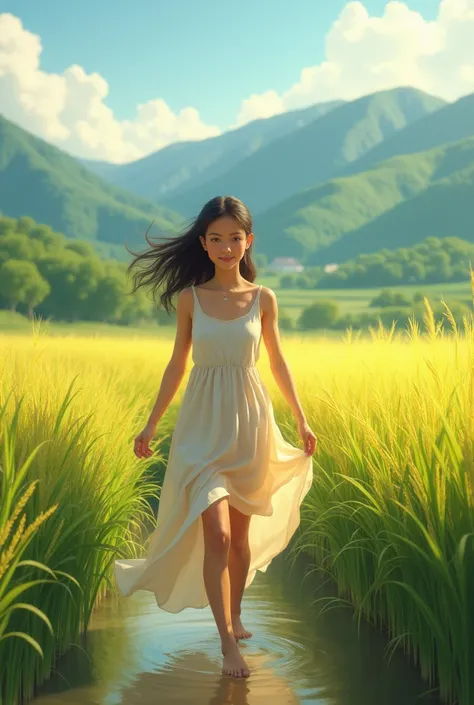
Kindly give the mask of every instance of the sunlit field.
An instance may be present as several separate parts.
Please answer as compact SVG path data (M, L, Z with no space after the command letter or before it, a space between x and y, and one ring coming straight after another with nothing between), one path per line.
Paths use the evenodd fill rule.
M341 598L356 608L355 616L368 619L389 634L391 648L402 647L447 702L474 703L474 648L474 332L471 319L456 333L447 320L443 330L437 331L427 309L425 329L396 333L380 329L362 340L346 334L344 341L294 335L283 337L283 346L310 424L320 441L314 460L314 484L303 505L301 527L290 548L290 557L303 550L336 580ZM122 556L144 556L143 535L155 516L148 502L158 497L171 433L187 377L158 427L153 458L139 461L132 452L132 438L141 429L153 404L173 343L173 336L141 335L134 338L44 334L41 327L32 334L0 334L1 497L0 508L0 663L9 660L2 695L4 705L31 698L36 685L49 676L57 654L66 651L88 624L91 613L113 583L113 560ZM299 445L295 422L272 377L262 341L260 372L272 395L277 420L286 438Z

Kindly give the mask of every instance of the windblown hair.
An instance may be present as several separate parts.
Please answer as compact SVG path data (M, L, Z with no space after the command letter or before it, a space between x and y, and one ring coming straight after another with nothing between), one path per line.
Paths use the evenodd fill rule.
M251 213L242 201L232 196L218 196L207 202L195 220L180 234L174 237L160 238L165 243L154 243L148 238L149 227L144 236L151 247L140 254L125 248L135 257L127 269L127 274L138 265L142 268L133 274L133 288L131 295L141 286L151 287L153 298L156 303L156 294L159 293L161 305L169 312L175 308L172 304L172 297L188 286L202 284L214 276L215 266L204 249L199 239L200 235L204 238L209 225L218 218L225 215L235 218L247 235L252 232L253 223ZM250 245L240 263L240 274L249 281L255 281L257 271L251 256L252 245Z

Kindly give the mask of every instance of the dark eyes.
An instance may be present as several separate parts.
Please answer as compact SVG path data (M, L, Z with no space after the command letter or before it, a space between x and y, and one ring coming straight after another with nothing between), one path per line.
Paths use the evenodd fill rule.
M236 238L239 242L242 238L241 237L237 236L236 236L233 239L235 240ZM218 239L219 238L213 237L212 236L211 241L214 241Z

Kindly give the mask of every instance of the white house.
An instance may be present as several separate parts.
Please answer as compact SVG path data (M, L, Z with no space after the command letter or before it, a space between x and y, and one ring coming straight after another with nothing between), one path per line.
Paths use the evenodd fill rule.
M331 264L326 264L324 267L324 271L327 273L331 273L338 270L339 265L335 263L329 263Z
M268 270L277 273L295 273L304 271L304 267L297 259L290 257L276 257L267 267Z

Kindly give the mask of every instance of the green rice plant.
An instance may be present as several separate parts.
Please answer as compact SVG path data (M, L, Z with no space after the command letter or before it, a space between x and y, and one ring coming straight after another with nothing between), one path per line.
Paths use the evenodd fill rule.
M323 396L324 412L309 418L321 442L315 461L315 481L302 508L300 530L291 550L293 557L302 551L310 555L315 565L335 579L340 597L326 599L326 610L338 604L352 604L358 623L363 617L389 634L389 654L399 645L410 656L431 688L436 687L446 702L470 705L474 702L474 530L474 338L471 320L465 328L463 341L457 329L447 342L453 361L446 371L430 360L427 347L423 365L407 384L390 383L384 388L380 379L366 384L364 398L343 400L333 389ZM428 345L441 345L441 334L427 310L426 323ZM415 335L409 330L411 346L427 344Z
M26 602L22 601L26 592L30 598L34 587L48 583L53 583L58 580L59 573L55 573L44 563L31 559L22 559L40 527L58 508L57 504L40 513L29 526L26 526L26 511L28 503L36 488L38 480L32 482L23 490L23 482L42 444L35 447L21 467L17 470L14 455L17 416L13 419L11 425L5 421L5 406L0 409L1 434L0 495L0 651L5 657L1 659L0 698L2 703L16 702L16 695L8 689L8 673L12 665L6 656L12 647L10 642L7 648L6 640L16 638L25 641L28 649L33 648L43 660L44 653L40 643L32 634L28 627L28 621L25 616L33 615L44 623L51 636L55 636L50 620L44 611L30 601ZM51 578L35 577L38 572L50 574ZM15 630L6 631L13 621L18 625ZM72 578L66 572L60 572L65 578ZM18 619L14 620L14 612Z
M424 676L445 695L463 705L474 702L468 664L472 657L474 579L473 575L474 397L474 328L471 317L464 320L464 329L448 335L443 327L430 326L430 312L426 314L427 335L413 325L404 336L380 328L367 337L348 331L344 343L311 335L289 337L283 344L309 421L318 438L314 484L302 508L300 532L292 554L304 549L315 565L331 573L339 586L339 600L354 607L357 620L365 618L390 635L389 653L399 645L417 663ZM43 562L53 571L67 571L79 584L67 583L70 593L54 583L34 586L34 604L49 616L55 635L54 642L44 622L30 613L28 625L17 625L40 643L44 654L43 665L35 649L8 651L8 660L23 681L23 695L48 675L56 655L73 645L80 629L86 630L89 616L110 584L110 565L117 556L141 556L146 550L144 519L154 520L146 500L154 496L165 467L166 450L180 398L176 399L157 429L165 453L155 454L149 462L136 460L131 452L131 440L143 421L174 343L169 337L120 340L86 336L26 337L0 335L0 404L14 400L5 414L11 422L21 400L25 401L17 423L15 456L18 468L45 439L29 468L23 483L39 482L27 506L30 522L56 503L59 507L39 528L28 547L26 558ZM292 415L275 384L262 347L261 376L272 395L278 423L295 444L299 444ZM10 646L28 646L19 639L10 639ZM60 573L57 583L67 584Z
M30 542L36 529L56 510L57 506L52 507L49 511L42 513L29 527L25 528L25 514L23 514L14 533L10 536L16 521L21 511L34 490L37 483L33 482L21 496L11 516L2 526L0 537L0 596L0 641L15 637L22 638L28 643L43 657L43 652L39 643L28 634L24 632L6 632L10 616L15 609L29 610L35 614L44 621L52 634L52 627L47 615L32 604L17 601L28 589L41 582L45 582L45 579L23 582L16 580L15 572L21 567L30 566L48 573L54 577L54 573L44 564L29 560L21 560L21 556ZM6 545L9 538L10 544Z
M145 522L152 521L152 512L147 499L156 496L157 485L147 471L150 464L139 464L129 450L130 440L120 422L121 410L110 405L108 433L98 418L101 396L85 401L79 390L75 390L77 379L68 382L63 368L59 386L54 384L52 370L43 377L33 368L40 360L28 360L22 385L2 386L0 392L0 417L3 421L0 433L0 446L3 456L0 532L6 537L12 533L13 521L23 509L24 514L3 558L9 566L2 578L1 589L6 591L8 577L10 596L20 595L27 584L30 606L8 610L8 632L27 637L0 640L0 663L7 666L2 674L2 705L15 705L33 698L36 687L49 677L58 657L78 642L79 635L85 634L94 608L112 585L113 562L116 557L142 554L140 540ZM14 573L10 555L20 546L22 557ZM48 579L36 579L33 572L46 571Z

